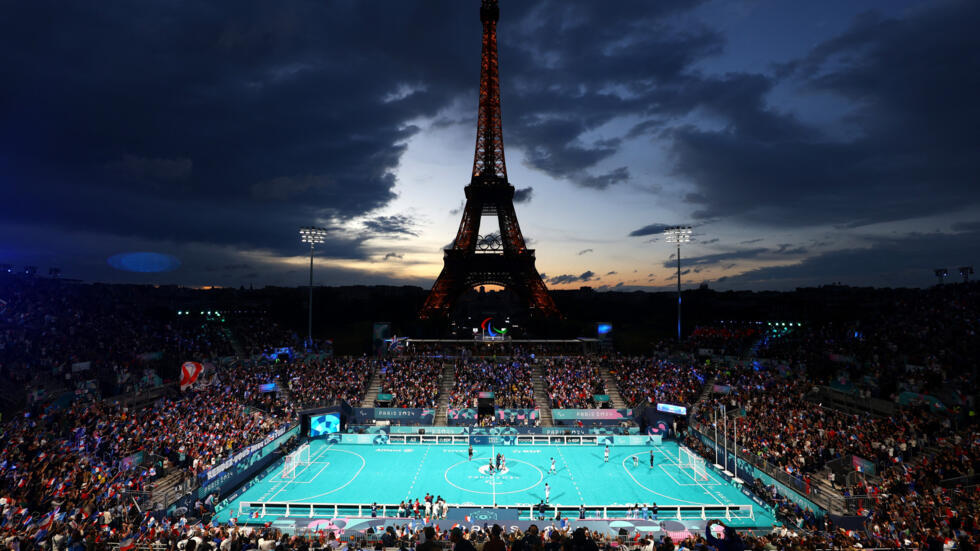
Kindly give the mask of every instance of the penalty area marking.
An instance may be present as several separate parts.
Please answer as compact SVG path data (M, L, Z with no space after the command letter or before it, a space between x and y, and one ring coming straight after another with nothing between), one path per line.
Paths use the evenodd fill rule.
M357 458L361 460L361 466L347 482L338 487L316 495L302 497L295 500L289 500L292 502L299 502L312 500L338 491L346 487L356 480L356 479L366 466L366 461L363 456L355 452L341 449L335 449L331 451L345 453L356 456Z
M706 505L701 503L682 499L664 494L656 491L639 482L627 466L625 462L633 456L628 456L623 459L622 464L623 468L634 483L649 492L673 501L680 502L686 504L701 506ZM718 501L712 494L708 495Z
M288 488L291 484L295 482L296 473L294 472L294 479L282 479L280 470L280 482L285 481L285 484L274 493L267 501L274 501L274 498L280 493ZM333 445L332 443L331 445L319 451L315 456L311 457L310 465L314 463L313 458L318 459L328 452ZM305 466L298 474L304 474L310 467ZM320 472L322 472L322 468Z

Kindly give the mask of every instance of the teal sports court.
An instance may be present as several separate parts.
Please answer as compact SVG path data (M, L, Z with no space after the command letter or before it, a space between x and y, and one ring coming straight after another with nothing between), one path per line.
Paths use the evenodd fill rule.
M727 518L733 525L770 526L775 522L773 515L708 467L704 477L680 466L681 452L677 443L668 440L657 446L611 446L609 460L605 462L603 445L539 445L473 446L474 458L469 460L467 445L427 444L345 444L316 439L310 441L310 463L296 466L293 476L283 477L283 460L278 461L255 479L248 489L219 508L218 522L270 521L291 518L322 518L370 515L370 504L377 502L380 517L395 517L398 502L420 499L427 493L444 498L452 510L463 508L514 508L521 519L531 519L531 508L546 498L546 485L550 487L548 514L551 519L557 510L565 517L577 518L579 506L585 504L589 518L623 518L634 504L660 507L660 518ZM487 466L496 453L504 453L506 468L491 474ZM651 449L654 455L654 467L648 465ZM555 461L556 472L550 472L552 457Z

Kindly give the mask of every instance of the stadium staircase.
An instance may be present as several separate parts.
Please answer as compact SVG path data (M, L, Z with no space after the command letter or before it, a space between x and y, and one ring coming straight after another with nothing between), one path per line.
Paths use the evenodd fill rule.
M368 384L367 390L360 406L366 408L373 408L381 387L381 372L377 365L374 365L372 369L372 374Z
M441 379L438 404L436 413L435 422L435 426L448 426L448 410L449 402L455 380L455 371L454 366L451 362L444 364Z
M811 477L811 486L813 490L811 497L813 501L827 509L831 514L842 515L847 514L847 502L839 490L833 488L829 481L828 477L829 469L824 469Z
M628 408L619 391L618 384L615 378L606 366L600 367L600 372L605 388L605 392L609 397L613 408L618 409Z
M553 417L551 412L550 403L546 387L546 382L544 368L540 365L535 365L534 370L533 382L534 396L535 403L540 412L541 420L541 426L546 427L554 426Z
M181 489L178 485L182 478L182 471L178 468L172 468L168 474L151 483L151 493L150 502L159 505L163 507L167 507L183 495Z

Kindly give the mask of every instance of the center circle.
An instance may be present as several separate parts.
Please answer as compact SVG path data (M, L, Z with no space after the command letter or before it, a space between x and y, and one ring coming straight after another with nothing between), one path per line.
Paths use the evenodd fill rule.
M487 476L491 476L489 465L485 464L479 468L479 472ZM495 471L494 474L499 475L504 475L509 474L510 470L507 466L502 466L500 470Z
M497 476L507 476L509 480L515 480L521 477L521 471L527 471L527 469L518 469L516 464L513 469L509 466L501 471L495 472L494 475L490 475L486 464L474 468L474 461L463 460L452 465L446 469L444 477L447 483L456 488L471 493L488 495L492 494L501 495L525 492L539 485L544 480L544 474L542 470L528 462L516 459L508 459L508 464L518 463L527 466L530 470L529 474L533 475L536 471L538 479L526 487L513 490L484 491L467 488L453 482L450 478L450 472L466 472L465 468L459 468L464 465L470 465L470 474L463 474L464 477L475 478L480 481L498 486L503 483L497 481Z

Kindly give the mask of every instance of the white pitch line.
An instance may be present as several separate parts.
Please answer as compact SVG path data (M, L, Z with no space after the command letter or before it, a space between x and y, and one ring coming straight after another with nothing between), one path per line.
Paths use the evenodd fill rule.
M421 473L424 462L431 449L431 445L427 445L425 453L419 462L418 468L413 478L409 489L405 499L410 499L411 493Z
M274 498L280 493L288 488L293 481L291 480L287 480L285 485L276 492L266 501L274 501ZM321 449L318 453L316 457L317 459L326 453L333 445L332 443L330 446ZM305 467L299 474L301 474L307 470ZM310 463L312 463L314 458L311 455L311 459ZM294 475L294 481L295 479L295 473Z
M560 447L558 447L558 453L564 464L569 473L569 477L580 498L580 503L584 503L585 501L584 497L579 487L575 481L574 476L567 461L564 457Z

